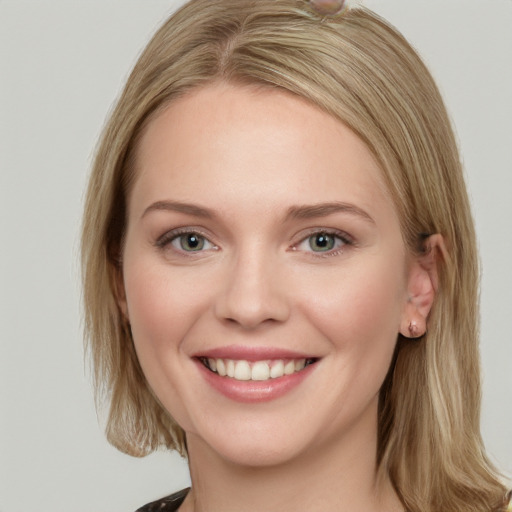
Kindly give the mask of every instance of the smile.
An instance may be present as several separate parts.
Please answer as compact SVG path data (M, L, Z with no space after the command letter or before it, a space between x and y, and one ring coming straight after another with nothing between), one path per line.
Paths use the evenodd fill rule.
M219 358L211 358L201 357L199 359L206 368L222 377L225 377L239 381L266 381L291 375L300 372L310 365L316 362L315 358L285 359L267 360L255 361L239 360Z

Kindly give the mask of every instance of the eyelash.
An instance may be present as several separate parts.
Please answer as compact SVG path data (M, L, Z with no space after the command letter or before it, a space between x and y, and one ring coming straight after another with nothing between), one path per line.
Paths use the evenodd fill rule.
M345 232L337 230L322 229L318 229L309 232L305 237L302 237L300 241L292 246L292 250L295 251L299 250L300 245L308 243L313 237L321 235L327 237L331 237L337 241L342 243L339 246L325 251L305 251L313 257L320 257L322 258L336 256L343 252L347 246L351 246L355 245L354 239Z
M203 234L200 230L188 228L183 228L170 231L165 233L156 240L155 245L160 249L165 249L168 245L172 245L174 241L178 241L182 236L187 235L196 235L200 239L206 242L212 246L206 250L216 250L219 248L211 242L207 236ZM188 251L183 249L179 249L174 246L174 250L182 254L190 255L196 253L205 252L202 248L196 251Z
M331 237L340 244L337 247L323 251L303 251L310 254L314 257L328 257L335 256L344 251L346 247L355 245L353 238L346 233L338 230L318 229L309 232L306 236L302 236L298 243L294 244L291 248L292 251L298 251L301 245L310 241L313 237L321 235L327 237ZM156 240L155 246L162 250L185 235L197 235L198 238L212 246L205 249L201 248L195 251L193 250L188 251L182 248L181 249L174 247L176 251L182 254L190 255L197 253L205 252L205 250L218 250L218 247L212 242L200 230L188 228L173 230L165 233Z

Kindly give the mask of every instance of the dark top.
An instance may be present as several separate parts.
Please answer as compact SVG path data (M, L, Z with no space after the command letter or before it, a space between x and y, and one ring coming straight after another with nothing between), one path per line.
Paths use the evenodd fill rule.
M186 488L171 495L156 501L150 503L138 509L136 512L176 512L181 505L185 499L190 489L191 488Z
M190 489L191 488L186 488L162 499L152 502L138 509L136 512L176 512L185 499ZM506 512L512 512L512 491L510 491L507 496L508 507L506 508Z

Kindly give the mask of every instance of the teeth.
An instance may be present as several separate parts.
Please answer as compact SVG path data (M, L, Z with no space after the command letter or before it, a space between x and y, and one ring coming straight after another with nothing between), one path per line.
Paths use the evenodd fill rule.
M234 378L237 380L242 380L244 381L251 380L251 368L248 362L246 361L238 361L234 366Z
M226 365L226 370L227 376L233 378L235 373L235 362L232 360L227 360Z
M223 360L221 359L217 359L216 362L216 369L217 373L221 376L226 376L227 374L225 364ZM214 372L215 370L211 365L210 367Z
M258 381L264 381L270 379L270 368L268 364L264 362L256 362L252 368L251 376L251 380Z
M209 358L203 361L212 371L223 377L227 376L236 380L243 381L263 381L278 378L298 372L302 370L314 361L310 359L280 360L250 362L243 360L219 359Z
M290 375L294 373L295 371L295 363L294 361L290 361L284 365L284 374L286 375Z
M306 364L306 360L304 359L299 360L295 361L294 367L295 371L299 371L305 368Z
M272 378L276 378L284 376L284 362L281 360L275 362L270 369L270 377Z

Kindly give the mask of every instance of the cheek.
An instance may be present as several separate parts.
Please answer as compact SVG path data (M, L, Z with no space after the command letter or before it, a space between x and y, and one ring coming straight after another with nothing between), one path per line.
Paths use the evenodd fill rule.
M375 264L352 268L350 272L340 276L336 287L331 285L331 292L316 300L315 307L310 309L310 314L316 315L314 322L324 337L330 341L334 356L332 360L333 372L339 377L327 395L327 399L332 405L332 418L333 425L359 417L370 405L374 404L390 367L397 340L404 295L403 267L393 270L383 263L379 262Z
M180 376L186 371L190 371L190 361L183 353L183 342L198 317L208 301L202 293L203 289L187 279L179 279L164 265L152 265L133 260L133 264L128 260L125 265L125 286L130 324L138 360L150 386L160 401L182 428L192 431L194 425L190 424L187 404L190 400L190 391Z
M150 365L159 365L163 360L164 352L168 354L165 360L170 361L169 352L176 353L180 350L182 340L194 321L207 306L208 300L204 293L204 288L200 286L201 280L196 277L177 276L164 265L151 263L145 264L135 261L127 261L124 269L128 314L135 344L139 358L143 367Z
M363 369L374 365L381 366L387 371L387 365L395 346L404 305L405 291L405 279L402 265L390 266L388 258L363 260L356 265L332 273L324 278L318 275L302 283L302 288L310 291L302 297L301 308L317 328L344 357L350 357L351 362Z

